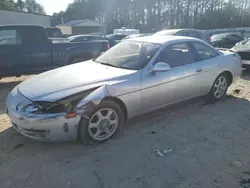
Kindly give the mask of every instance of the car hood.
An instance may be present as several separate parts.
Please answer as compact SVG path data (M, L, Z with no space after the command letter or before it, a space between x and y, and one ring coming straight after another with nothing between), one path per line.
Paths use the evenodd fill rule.
M240 44L239 44L235 46L231 49L237 52L250 52L250 45Z
M30 78L18 85L18 89L24 96L33 101L48 101L52 102L71 95L90 89L102 86L103 85L110 85L118 82L122 82L127 80L128 76L137 72L138 71L132 70L122 69L108 66L96 63L90 60L90 61L83 62L67 66L49 71Z

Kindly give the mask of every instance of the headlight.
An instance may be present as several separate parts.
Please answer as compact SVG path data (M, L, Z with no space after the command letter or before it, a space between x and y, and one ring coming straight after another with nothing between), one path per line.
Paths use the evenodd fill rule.
M52 103L50 102L35 102L29 105L25 106L22 110L22 111L30 113L35 113L39 114L44 113L52 114L61 113L66 113L68 114L73 113L76 106L79 102L81 100L91 93L92 91L96 89L97 88L93 88L93 89L79 93L73 95L68 97L64 98Z
M67 112L69 110L70 106L68 103L66 104L53 103L43 102L37 102L33 103L24 107L22 110L22 111L30 113L38 113L36 114L45 113L49 113L53 114L56 113L60 113Z

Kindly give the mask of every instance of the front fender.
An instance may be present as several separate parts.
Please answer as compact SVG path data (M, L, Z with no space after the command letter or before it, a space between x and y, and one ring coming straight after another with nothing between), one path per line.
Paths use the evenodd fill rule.
M102 86L92 92L86 97L80 101L77 105L75 109L75 111L77 114L78 115L89 119L90 118L89 116L93 111L96 107L96 106L100 104L103 99L111 95L108 90L107 85L103 85L105 86Z

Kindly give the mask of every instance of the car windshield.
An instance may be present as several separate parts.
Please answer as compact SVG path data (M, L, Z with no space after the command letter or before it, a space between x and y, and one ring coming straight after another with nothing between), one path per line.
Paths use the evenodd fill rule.
M247 39L246 42L243 43L246 45L250 45L250 39Z
M149 61L160 47L160 44L131 41L125 41L123 42L118 44L94 60L95 62L115 67L134 70L138 70L143 68Z

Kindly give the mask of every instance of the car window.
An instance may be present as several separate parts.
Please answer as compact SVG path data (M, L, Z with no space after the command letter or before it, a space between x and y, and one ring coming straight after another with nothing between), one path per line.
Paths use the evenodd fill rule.
M194 31L190 31L189 33L189 37L199 38L198 32Z
M38 44L44 44L45 41L49 39L48 38L43 29L39 27L33 27L31 28L27 27L26 29L26 27L22 29L22 32L23 42L27 44L37 45Z
M75 41L82 42L90 40L87 38L89 37L87 37L83 36L85 37L80 37Z
M243 39L237 35L230 35L230 39L232 40L239 41Z
M159 61L168 63L170 66L171 67L175 67L180 66L194 62L195 62L195 58L189 47L186 43L179 43L181 44L176 44L168 46L161 52L159 56L157 61L159 62Z
M114 39L115 40L121 40L126 36L124 35L117 35L119 36L115 36Z
M187 31L183 30L179 31L174 35L177 36L188 36L188 35Z
M204 44L196 42L197 43L193 43L193 45L199 56L201 60L204 60L218 56L218 54L215 50L208 46Z
M9 30L0 30L0 43L1 47L3 45L16 45L21 44L21 39L17 31L13 29L13 30L11 29Z

